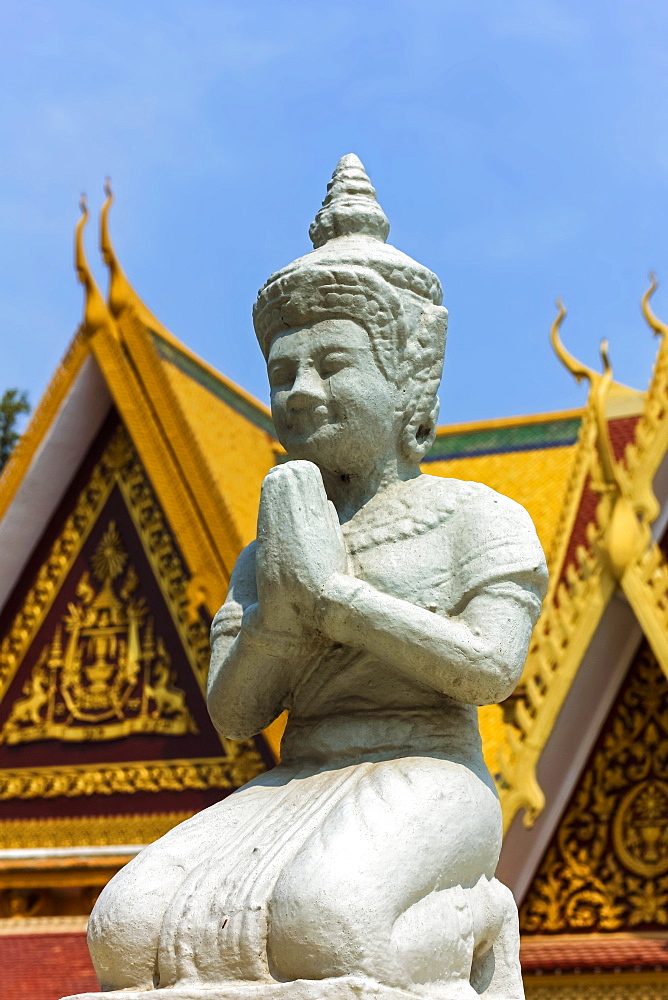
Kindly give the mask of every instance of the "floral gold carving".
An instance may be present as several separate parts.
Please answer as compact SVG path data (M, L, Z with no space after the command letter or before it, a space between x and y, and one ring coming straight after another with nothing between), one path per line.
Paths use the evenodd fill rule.
M48 556L40 568L19 612L16 616L9 631L0 644L0 699L5 692L52 603L59 588L95 521L114 484L114 469L103 459L93 471L88 483L77 499L74 509L67 519Z
M616 705L521 910L521 928L524 933L576 932L585 930L612 931L668 926L668 691L664 676L651 650L645 644L638 655Z
M198 731L186 705L184 692L175 686L171 661L161 637L154 637L153 620L148 616L144 599L137 594L138 577L124 547L115 522L111 522L91 558L91 571L84 572L77 586L77 602L71 602L62 624L57 626L52 641L45 646L24 688L24 697L16 701L0 735L0 739L9 744L56 738L64 741L109 740L133 733L155 733L177 735ZM63 642L62 627L69 638Z
M646 878L654 878L668 871L668 783L651 779L642 782L628 792L620 805L613 824L613 838L620 859L628 869Z

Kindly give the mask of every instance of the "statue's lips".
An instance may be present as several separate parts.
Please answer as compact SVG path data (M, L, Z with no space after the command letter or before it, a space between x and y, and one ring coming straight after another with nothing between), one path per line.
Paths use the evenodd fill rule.
M317 409L305 411L301 411L292 414L290 419L285 425L288 432L299 437L309 436L324 426L335 422L331 419L325 407L318 407Z

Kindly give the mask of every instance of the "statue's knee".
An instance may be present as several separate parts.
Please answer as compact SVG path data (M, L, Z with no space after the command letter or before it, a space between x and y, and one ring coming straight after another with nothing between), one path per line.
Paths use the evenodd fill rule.
M109 883L99 898L89 920L88 931L88 946L95 970L103 990L129 988L150 988L153 984L153 971L155 959L155 946L149 956L147 952L148 934L141 907L137 905L139 901L125 883L126 879L120 879L117 884Z
M357 955L356 941L361 938L358 927L359 917L356 902L340 891L327 879L312 872L288 871L279 880L269 905L268 954L273 974L282 979L313 978L342 975L349 971L351 959L359 964L362 956Z
M91 914L88 927L88 945L95 970L103 989L141 988L148 989L152 987L159 936L164 912L178 882L169 877L169 873L153 871L154 865L142 865L142 859L137 858L117 874L102 891Z

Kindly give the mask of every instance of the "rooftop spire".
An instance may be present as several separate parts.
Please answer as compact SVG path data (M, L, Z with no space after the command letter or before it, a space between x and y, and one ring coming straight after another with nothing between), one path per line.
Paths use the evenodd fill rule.
M80 200L81 216L77 223L75 233L75 267L78 279L84 288L85 298L83 324L90 336L107 324L109 318L107 309L101 293L88 265L83 244L83 231L89 217L86 195L82 194Z
M340 159L328 184L326 197L309 230L309 234L315 249L338 237L353 235L362 235L385 243L391 226L376 198L376 193L361 161L355 154L347 154Z

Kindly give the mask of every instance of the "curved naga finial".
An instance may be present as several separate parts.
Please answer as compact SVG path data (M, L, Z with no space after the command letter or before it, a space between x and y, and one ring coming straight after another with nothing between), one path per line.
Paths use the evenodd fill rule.
M658 287L658 281L654 272L649 272L650 285L642 297L641 302L641 309L644 317L647 323L656 335L668 337L668 326L658 319L651 308L650 301L655 292Z
M78 279L84 288L85 298L83 324L88 335L92 335L108 323L108 312L102 295L89 267L84 250L83 233L89 217L86 195L82 194L80 200L81 215L77 223L75 231L75 267Z
M598 433L598 450L604 484L616 487L620 493L624 493L624 483L621 477L610 439L606 414L606 403L613 376L612 368L609 357L609 345L607 339L602 339L600 345L600 354L603 365L603 374L595 373L596 377L592 384L593 401Z
M134 293L119 263L109 235L108 214L114 199L110 178L106 177L104 184L104 190L106 198L100 213L100 252L109 271L110 278L108 300L110 312L116 317L128 307L137 305L137 297Z
M126 310L132 310L145 326L167 338L171 338L171 334L147 307L129 282L118 260L110 237L108 220L109 210L114 200L110 177L106 178L104 184L106 199L102 207L100 217L100 251L110 275L108 298L109 311L116 318Z
M603 481L598 485L601 490L617 489L622 491L623 486L609 436L606 413L607 399L613 375L609 357L607 340L601 340L600 351L604 373L600 373L578 361L565 347L560 337L560 328L566 313L562 300L557 298L558 314L551 327L550 338L553 348L559 359L579 383L585 378L590 383L591 389L589 398L593 410L597 431L597 448Z
M560 328L567 313L561 298L557 298L556 302L558 313L551 326L550 337L551 344L557 356L562 363L573 376L578 384L585 378L593 385L598 375L595 371L577 360L565 347L560 336Z
M599 373L578 362L564 347L559 337L559 328L565 315L563 305L558 301L559 313L552 326L551 339L557 355L578 381L587 378L591 386L588 405L595 421L596 433L595 441L601 480L590 485L602 497L597 516L602 532L599 543L605 555L609 567L615 579L621 579L627 568L646 548L648 535L648 523L655 502L652 494L634 489L623 466L616 458L610 437L607 416L607 399L613 379L607 340L601 340L600 352L604 372ZM645 301L644 308L650 310Z

